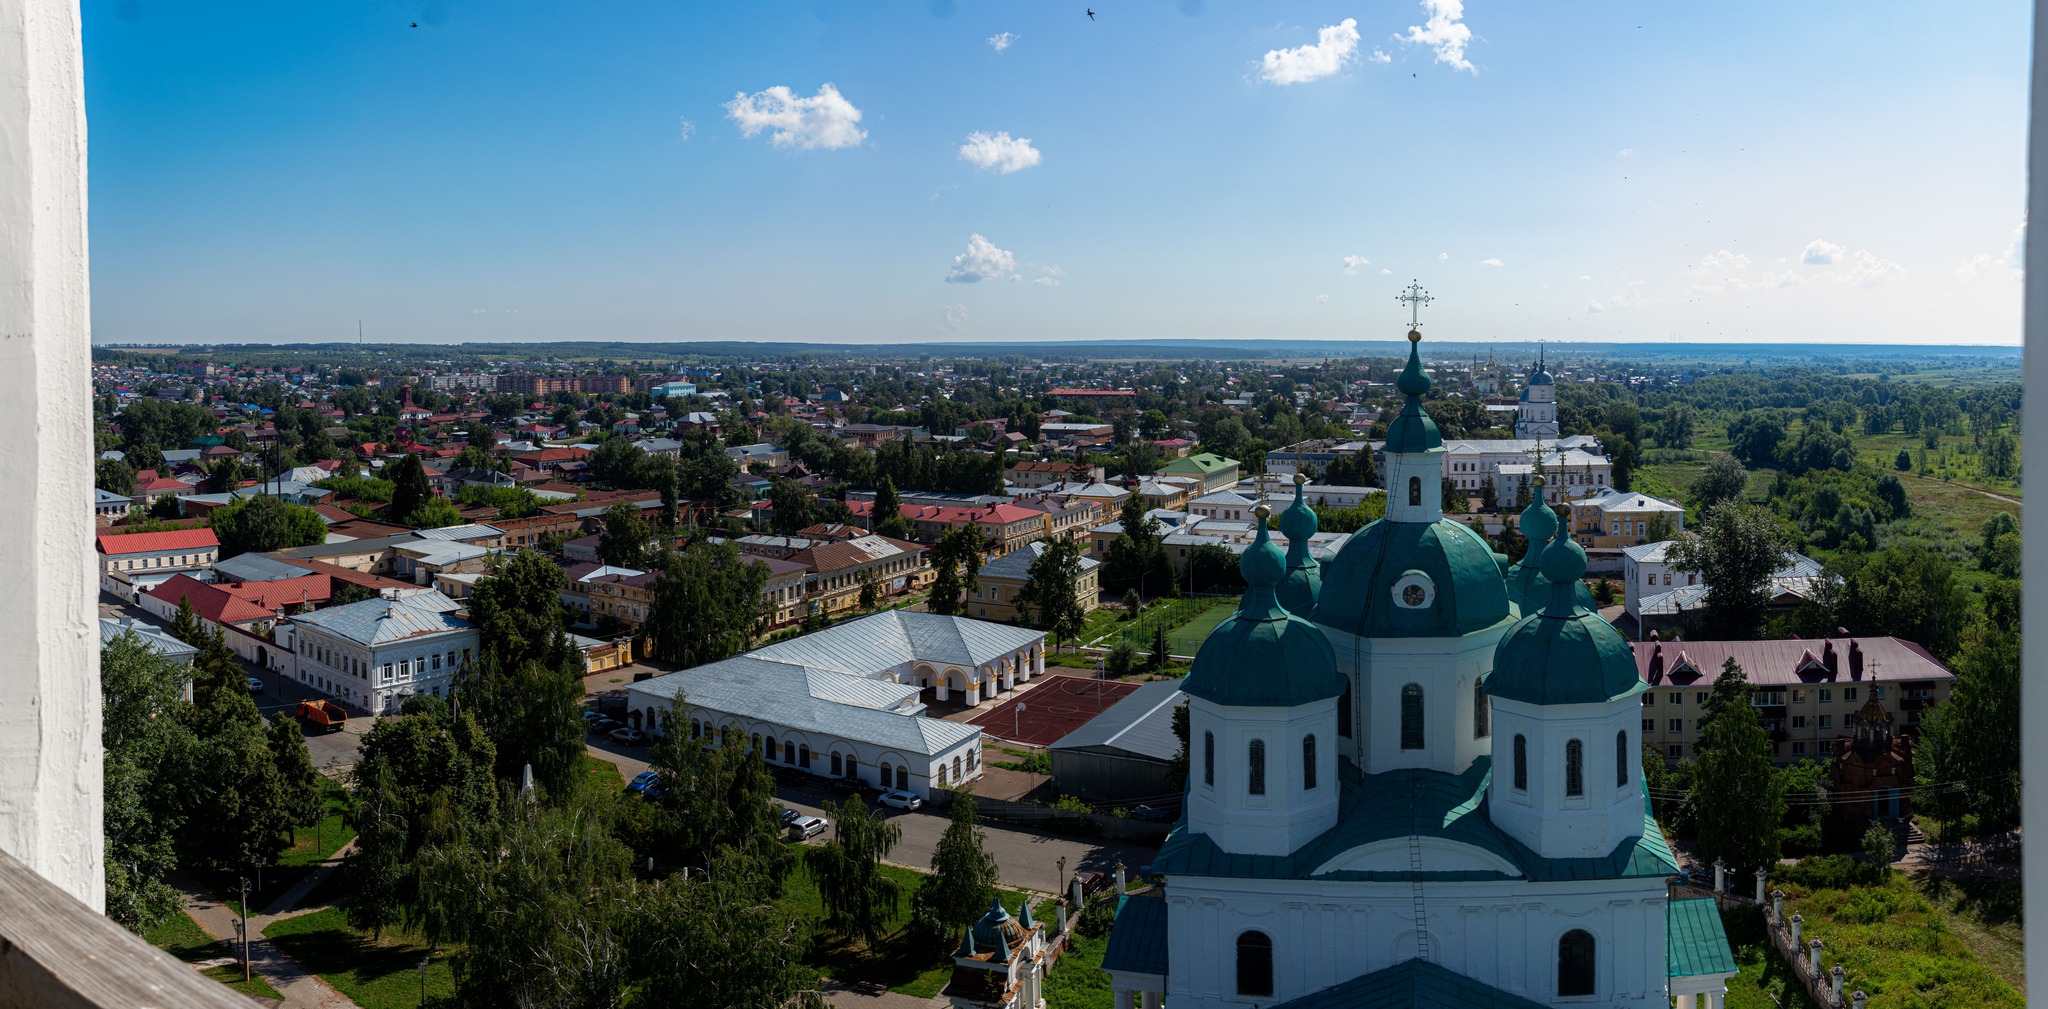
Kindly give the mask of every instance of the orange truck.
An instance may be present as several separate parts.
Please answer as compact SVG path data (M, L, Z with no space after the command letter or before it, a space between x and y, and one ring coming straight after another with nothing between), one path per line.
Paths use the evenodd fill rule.
M327 700L310 700L299 703L298 716L331 732L341 729L347 719L346 711L339 705Z

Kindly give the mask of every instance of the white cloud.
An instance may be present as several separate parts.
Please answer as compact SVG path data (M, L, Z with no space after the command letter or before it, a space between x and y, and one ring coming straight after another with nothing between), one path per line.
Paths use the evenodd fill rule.
M1366 59L1369 62L1377 64L1387 64L1391 62L1391 56L1380 49L1375 47Z
M1600 301L1589 299L1586 310L1587 314L1598 314L1604 311L1605 307Z
M954 258L952 268L944 279L949 283L977 283L985 280L1006 279L1017 280L1015 256L1012 252L997 247L982 235L977 233L971 235L967 250Z
M977 131L968 135L966 142L958 149L961 158L981 168L992 169L1001 174L1010 174L1041 163L1043 154L1031 145L1029 138L1013 138L1005 131L991 134L985 131Z
M1832 265L1844 254L1844 247L1816 238L1806 246L1801 255L1801 263L1805 265Z
M1381 276L1391 276L1393 271L1387 268L1383 268L1378 271Z
M946 305L942 310L939 330L947 332L959 332L963 327L967 311L965 305Z
M775 86L751 95L739 93L724 107L746 137L752 137L764 130L772 130L771 143L779 147L838 149L859 146L868 134L858 126L863 114L828 81L811 97L798 97L786 86Z
M1751 261L1747 255L1735 254L1726 249L1722 249L1703 258L1700 266L1712 269L1735 270L1745 269L1750 265Z
M1978 254L1955 268L1954 272L1958 279L1966 282L1973 281L1979 276L2006 272L2014 280L2022 279L2024 275L2024 245L2027 222L2024 216L2014 230L2012 239L2005 251L1996 257L1986 254Z
M1020 37L1013 33L1005 31L989 37L985 41L998 53L1005 51Z
M1623 148L1617 152L1617 157L1626 158L1632 157L1636 153L1636 149L1632 148Z
M1440 252L1438 257L1439 261L1447 261L1449 257L1447 252Z
M1039 266L1041 275L1033 279L1032 284L1049 287L1059 287L1064 274L1063 269L1056 265Z
M1343 273L1348 276L1357 275L1362 267L1370 266L1370 260L1364 256L1356 255L1347 255L1340 258L1343 265Z
M1314 81L1336 74L1356 56L1356 49L1360 38L1355 19L1347 18L1338 24L1320 28L1317 43L1289 49L1277 49L1267 52L1262 59L1260 78L1269 83L1287 85Z
M1852 253L1842 269L1829 274L1830 279L1866 287L1877 287L1904 278L1906 271L1901 264L1875 255L1866 250L1859 250Z
M1435 53L1436 61L1460 70L1476 73L1476 67L1466 58L1465 51L1471 39L1471 30L1462 20L1462 0L1422 0L1422 5L1429 15L1424 26L1410 26L1406 35L1398 37L1404 42L1431 46Z
M679 118L679 129L680 139L684 141L688 141L695 131L696 127L694 123L686 118Z
M469 314L473 315L481 315L488 314L488 310L484 308L473 308L469 310Z
M1328 303L1329 299L1329 294L1319 294L1315 296L1315 302L1320 305Z
M1593 278L1589 275L1581 275L1579 279L1582 281L1589 281Z
M1494 267L1500 267L1504 266L1504 262L1498 257L1489 257L1489 258L1478 261L1478 265Z

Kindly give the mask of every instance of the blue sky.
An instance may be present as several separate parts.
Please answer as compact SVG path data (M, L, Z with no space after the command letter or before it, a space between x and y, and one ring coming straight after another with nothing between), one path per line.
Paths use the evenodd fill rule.
M2028 9L2016 0L1963 4L1360 3L1093 2L984 3L354 2L85 2L95 334L100 342L352 340L359 318L373 341L624 340L982 341L1187 337L1385 339L1406 320L1392 295L1412 278L1434 292L1429 331L1442 339L2018 343Z

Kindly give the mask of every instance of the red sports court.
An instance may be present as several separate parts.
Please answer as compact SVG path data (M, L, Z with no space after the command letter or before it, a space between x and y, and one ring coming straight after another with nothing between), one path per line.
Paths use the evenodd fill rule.
M991 736L1035 747L1044 747L1065 736L1137 688L1136 684L1059 675L1047 677L1020 697L1009 700L968 720Z

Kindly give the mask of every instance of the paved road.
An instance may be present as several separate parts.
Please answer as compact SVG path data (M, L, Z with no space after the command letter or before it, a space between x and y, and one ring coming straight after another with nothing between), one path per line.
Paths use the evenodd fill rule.
M1158 848L1131 842L1075 838L997 822L986 822L986 848L997 860L1003 884L1050 893L1059 890L1059 860L1065 857L1067 872L1091 868L1111 873L1119 859L1132 870L1151 862ZM887 861L920 869L928 867L937 842L949 822L943 812L884 810L902 830L902 838ZM590 755L615 762L627 779L647 769L645 749L624 747L592 737L587 746ZM842 797L822 790L778 783L775 793L779 801L807 815L824 815L822 804Z

